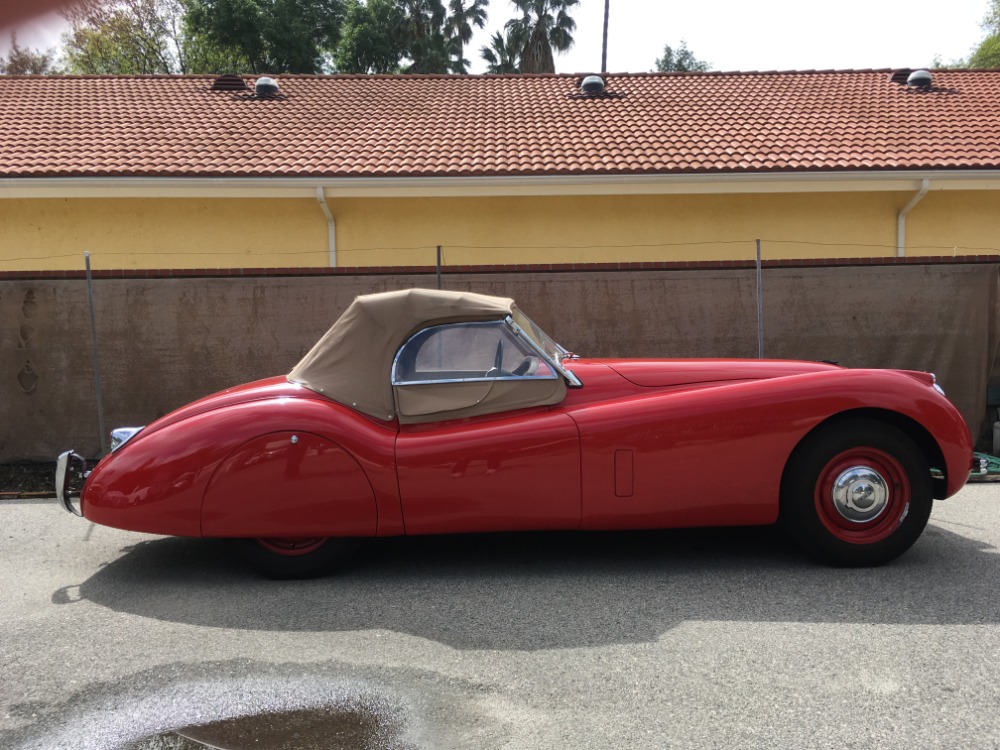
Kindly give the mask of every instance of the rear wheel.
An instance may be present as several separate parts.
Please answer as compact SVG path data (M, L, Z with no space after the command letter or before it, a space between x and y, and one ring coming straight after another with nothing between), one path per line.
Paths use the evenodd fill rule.
M932 487L929 469L922 453L904 433L886 424L870 419L858 419L834 424L807 438L793 454L783 479L781 491L781 519L792 537L806 551L834 564L848 566L867 566L883 564L901 555L918 539L926 525L932 505Z
M360 540L348 538L312 537L295 537L291 538L260 538L239 540L243 556L252 567L265 576L277 579L291 579L316 577L330 572L347 561L360 545Z

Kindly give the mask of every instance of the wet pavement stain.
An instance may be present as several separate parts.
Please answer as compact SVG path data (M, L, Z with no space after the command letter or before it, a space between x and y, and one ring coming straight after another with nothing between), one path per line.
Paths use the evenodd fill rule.
M219 750L359 750L392 747L384 743L388 740L386 729L376 715L359 710L336 708L313 708L267 713L251 716L225 719L201 725L181 728L144 739L126 746L125 750L203 750L210 747Z
M244 658L161 664L108 680L87 682L44 702L25 700L5 707L0 694L0 748L7 750L194 750L240 747L239 741L256 750L320 748L370 750L435 750L439 748L506 747L509 723L497 716L496 695L485 683L454 679L432 671L409 667L368 667L342 661L273 663ZM223 727L234 719L250 729L241 735L197 735L198 739L186 739L181 735Z

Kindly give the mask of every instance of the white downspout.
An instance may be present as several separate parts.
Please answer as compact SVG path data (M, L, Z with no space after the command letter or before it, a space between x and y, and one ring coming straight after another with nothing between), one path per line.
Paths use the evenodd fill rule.
M906 217L909 212L917 205L928 192L930 185L929 179L925 178L921 180L921 188L900 212L897 219L897 257L905 257L905 239Z
M334 218L326 201L324 187L316 187L316 198L323 212L326 219L328 231L328 249L329 267L336 267L336 227Z

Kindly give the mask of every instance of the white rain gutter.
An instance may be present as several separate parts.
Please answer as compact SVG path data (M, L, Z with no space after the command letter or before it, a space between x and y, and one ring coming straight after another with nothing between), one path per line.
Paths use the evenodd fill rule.
M329 265L332 269L337 266L336 259L336 230L335 221L327 203L325 195L325 189L321 186L316 186L315 191L316 199L326 219L328 234L328 251Z
M897 257L905 257L905 239L906 219L907 215L923 198L927 193L930 187L930 181L927 177L921 180L921 186L918 192L914 195L906 206L899 213L897 219Z
M667 195L804 192L869 192L919 190L922 180L934 180L934 190L1000 190L1000 170L942 170L922 172L828 172L818 173L784 172L742 174L654 175L554 175L527 177L337 177L333 178L247 177L0 177L0 199L55 198L313 198L319 185L327 198L483 196L510 195Z
M330 199L349 198L521 196L704 194L917 191L923 179L933 179L935 191L967 190L990 191L1000 190L1000 170L941 170L909 173L871 172L784 173L673 175L599 175L463 177L227 178L184 177L180 178L91 177L85 178L0 178L0 199L64 198L258 198L313 199L318 185Z

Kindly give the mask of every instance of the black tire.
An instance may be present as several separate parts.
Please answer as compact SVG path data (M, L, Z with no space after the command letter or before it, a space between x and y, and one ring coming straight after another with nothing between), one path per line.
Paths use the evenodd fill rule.
M305 540L277 539L236 539L243 559L259 573L266 577L279 580L315 578L332 572L346 563L361 545L361 540L352 538L318 538Z
M833 565L856 567L881 565L898 557L914 544L926 526L933 502L931 477L927 460L914 442L898 429L873 419L858 418L834 423L808 436L792 454L782 480L780 516L782 524L796 543L809 554Z

